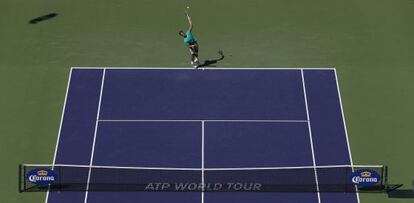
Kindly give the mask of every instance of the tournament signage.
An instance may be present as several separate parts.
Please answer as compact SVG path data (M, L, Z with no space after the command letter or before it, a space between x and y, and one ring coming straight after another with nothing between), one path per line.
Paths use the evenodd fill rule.
M373 186L377 184L382 180L380 180L380 176L376 171L369 169L359 169L361 170L357 170L352 173L352 181L355 185L364 187Z
M34 169L28 172L26 175L27 180L32 183L38 185L45 185L52 184L57 178L57 176L55 172L49 169L45 168L37 168L39 169Z

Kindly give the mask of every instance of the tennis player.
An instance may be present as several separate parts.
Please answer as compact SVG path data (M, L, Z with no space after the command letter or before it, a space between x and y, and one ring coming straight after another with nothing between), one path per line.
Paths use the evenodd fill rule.
M199 63L198 56L198 44L195 38L192 33L193 26L191 18L186 11L187 20L188 18L189 27L187 31L185 32L181 30L179 31L179 35L183 37L184 39L184 41L189 49L191 56L191 66L192 64L194 68L198 68Z

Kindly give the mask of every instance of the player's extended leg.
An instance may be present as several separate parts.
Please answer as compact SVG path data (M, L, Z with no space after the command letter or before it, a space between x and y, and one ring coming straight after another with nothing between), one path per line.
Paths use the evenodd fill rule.
M198 54L192 54L191 58L192 57L191 61L192 59L192 62L197 63L198 63L199 59L198 61Z
M191 63L193 66L193 67L197 68L198 66L198 61L199 63L198 56L198 44L192 44L194 45L190 45L188 46L191 54Z

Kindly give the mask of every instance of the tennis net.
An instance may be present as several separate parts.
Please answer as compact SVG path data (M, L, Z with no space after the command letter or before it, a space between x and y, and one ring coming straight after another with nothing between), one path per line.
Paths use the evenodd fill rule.
M248 168L164 168L138 167L97 166L81 165L64 165L20 164L19 169L19 192L66 191L135 191L168 192L382 192L386 186L386 166L362 166L340 165L328 166L278 167Z

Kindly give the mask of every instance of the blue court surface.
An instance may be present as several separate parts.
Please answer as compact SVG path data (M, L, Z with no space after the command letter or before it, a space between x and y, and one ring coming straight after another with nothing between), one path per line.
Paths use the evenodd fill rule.
M336 73L335 69L308 68L275 69L208 68L204 70L196 70L185 68L72 68L70 76L63 115L55 155L54 164L71 164L76 165L169 168L241 168L352 165L343 116ZM308 203L325 202L345 203L359 202L357 193L321 193L268 192L264 193L232 192L49 192L46 198L47 203L137 203L227 203L231 202L244 203L304 202ZM93 176L91 171L85 178Z

